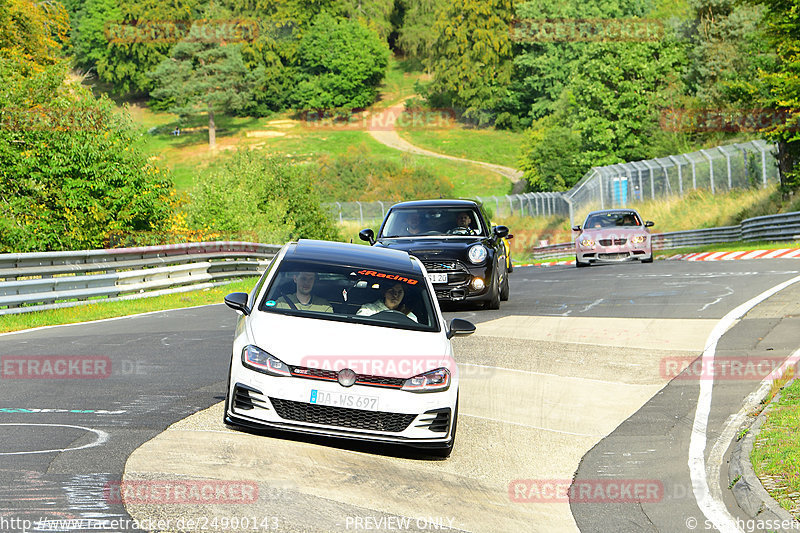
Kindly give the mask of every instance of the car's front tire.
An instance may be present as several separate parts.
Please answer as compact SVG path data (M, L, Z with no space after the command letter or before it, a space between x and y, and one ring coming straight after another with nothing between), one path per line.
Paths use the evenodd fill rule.
M590 263L586 262L586 263L580 261L576 255L575 262L575 264L577 268L588 267Z
M489 300L486 301L485 308L487 309L494 310L498 310L500 307L500 302L501 300L499 282L498 277L496 271L495 271L492 284L490 288L491 295Z
M510 289L509 285L508 272L506 272L500 291L500 299L503 301L508 301L510 294Z
M646 259L642 259L641 262L644 263L653 263L653 259L652 254L650 257Z

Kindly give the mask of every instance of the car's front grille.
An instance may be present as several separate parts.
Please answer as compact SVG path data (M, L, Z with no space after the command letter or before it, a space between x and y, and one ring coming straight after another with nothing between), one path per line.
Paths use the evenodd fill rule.
M601 239L597 242L602 246L610 246L615 245L619 246L624 245L626 244L627 240L626 238L621 238L619 239Z
M445 290L445 286L449 289L465 285L470 281L471 277L470 272L464 264L456 260L423 260L423 264L429 273L447 273L447 284L441 283L435 284L437 296L441 299L440 293ZM442 286L442 290L437 288Z
M460 269L460 264L456 261L423 261L426 270L438 272L443 271L454 271Z
M417 415L399 413L379 412L319 405L280 399L270 397L271 402L277 414L282 418L289 420L332 426L375 431L394 432L401 432L405 430Z
M398 388L402 387L407 378L401 378L368 375L362 374L357 374L355 383L360 385L381 387L394 388ZM318 369L296 366L292 366L290 370L293 376L301 378L313 379L329 381L338 381L338 372L332 370Z

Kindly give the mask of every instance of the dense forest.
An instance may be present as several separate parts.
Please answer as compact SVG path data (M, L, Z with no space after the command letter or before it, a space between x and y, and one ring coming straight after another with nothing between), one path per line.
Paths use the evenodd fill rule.
M263 116L286 110L331 112L344 115L375 103L392 53L428 76L415 89L423 96L410 103L453 111L463 123L476 127L526 131L519 164L532 191L567 190L591 166L662 156L736 138L766 137L778 142L783 192L789 195L800 183L794 164L798 156L797 111L800 97L800 0L605 0L600 2L484 0L178 0L166 3L155 0L0 0L0 198L5 214L0 217L0 246L31 233L31 206L40 206L53 218L40 229L50 236L34 245L46 249L91 244L98 228L156 228L168 218L170 189L167 178L141 154L131 122L114 114L107 98L94 95L79 84L82 76L95 76L114 97L145 99L152 108L207 116L212 145L215 115ZM88 212L93 223L74 224L75 218Z

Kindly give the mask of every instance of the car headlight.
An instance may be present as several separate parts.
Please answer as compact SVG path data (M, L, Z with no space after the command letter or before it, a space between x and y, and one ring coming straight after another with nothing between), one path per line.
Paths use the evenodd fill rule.
M402 388L405 391L420 393L435 392L439 392L447 390L450 385L450 373L448 369L444 368L441 368L412 377L406 380Z
M485 261L487 257L487 249L482 245L478 244L471 247L468 252L468 257L471 262L475 264L481 263Z
M241 359L244 366L253 370L277 377L291 377L291 372L288 366L282 361L263 350L253 345L248 345L242 351Z
M644 235L636 235L632 237L631 242L635 244L640 244L646 241L646 236Z
M580 240L580 244L583 246L587 247L591 247L595 246L595 241L589 238L584 238Z

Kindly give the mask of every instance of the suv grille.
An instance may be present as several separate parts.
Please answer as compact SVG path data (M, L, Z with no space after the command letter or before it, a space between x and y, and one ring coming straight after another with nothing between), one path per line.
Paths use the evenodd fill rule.
M280 399L269 397L271 402L277 414L283 419L324 425L376 431L395 432L403 432L415 418L414 414L379 412L311 404Z

